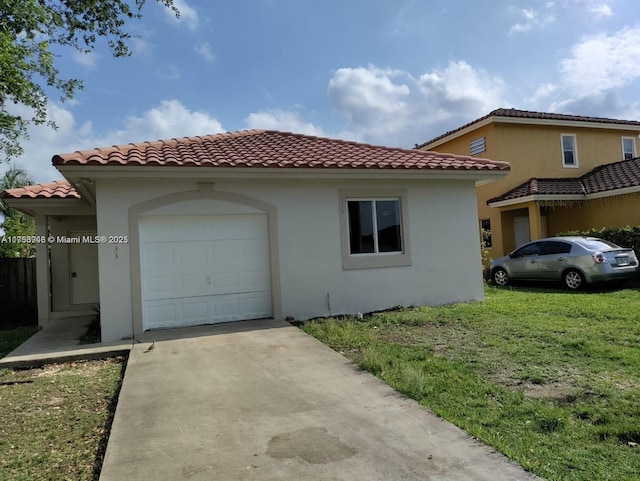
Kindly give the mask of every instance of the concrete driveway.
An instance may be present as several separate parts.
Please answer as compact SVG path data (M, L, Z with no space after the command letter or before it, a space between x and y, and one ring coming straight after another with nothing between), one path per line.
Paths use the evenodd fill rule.
M298 329L280 321L250 321L206 327L147 333L131 352L101 475L101 481L141 480L386 480L471 480L512 481L537 479L461 431L357 368L346 359Z

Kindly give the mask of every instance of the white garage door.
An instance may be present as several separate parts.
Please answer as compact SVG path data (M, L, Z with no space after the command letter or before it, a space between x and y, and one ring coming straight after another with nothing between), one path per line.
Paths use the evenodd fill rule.
M242 214L238 215L173 216L144 217L140 219L141 269L144 329L165 328L272 317L267 218L265 214Z

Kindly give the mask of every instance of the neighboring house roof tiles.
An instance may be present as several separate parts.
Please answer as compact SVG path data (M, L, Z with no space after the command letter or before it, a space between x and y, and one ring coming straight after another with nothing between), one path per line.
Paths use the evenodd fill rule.
M570 115L553 113L539 112L520 110L512 108L499 108L482 117L481 117L453 130L447 132L435 138L416 146L416 150L424 147L481 122L490 118L517 118L525 120L546 120L562 122L577 122L626 125L635 129L640 127L640 121L623 120L599 117Z
M634 187L640 187L640 158L626 160L600 166L578 178L533 178L503 194L488 200L487 204L518 199L535 195L546 196L569 195L587 195Z
M5 190L2 194L2 198L13 199L36 198L40 199L49 198L65 199L70 198L79 199L80 195L79 194L68 181L54 181L50 183L38 184L17 188Z
M176 166L239 168L371 169L464 170L509 170L509 163L467 156L370 145L347 141L265 130L249 130L236 132L115 146L53 156L53 164L57 166L103 165L108 166Z

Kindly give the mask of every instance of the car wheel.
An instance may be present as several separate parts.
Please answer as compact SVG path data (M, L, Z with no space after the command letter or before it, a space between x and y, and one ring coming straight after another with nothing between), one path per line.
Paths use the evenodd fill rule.
M509 281L509 276L505 269L499 267L494 269L491 276L493 283L497 286L503 287L507 285Z
M583 275L580 271L573 269L565 271L562 278L563 283L568 289L573 290L578 290L584 286L585 280Z

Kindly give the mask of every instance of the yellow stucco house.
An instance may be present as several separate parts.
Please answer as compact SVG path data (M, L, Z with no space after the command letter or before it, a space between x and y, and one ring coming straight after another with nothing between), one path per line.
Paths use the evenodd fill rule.
M479 227L488 232L489 257L494 258L504 255L523 243L570 230L584 230L592 228L640 225L640 160L637 156L640 121L633 121L526 111L513 109L497 109L487 115L420 145L416 149L466 155L478 156L510 162L511 172L504 179L491 183L478 183L477 188Z

